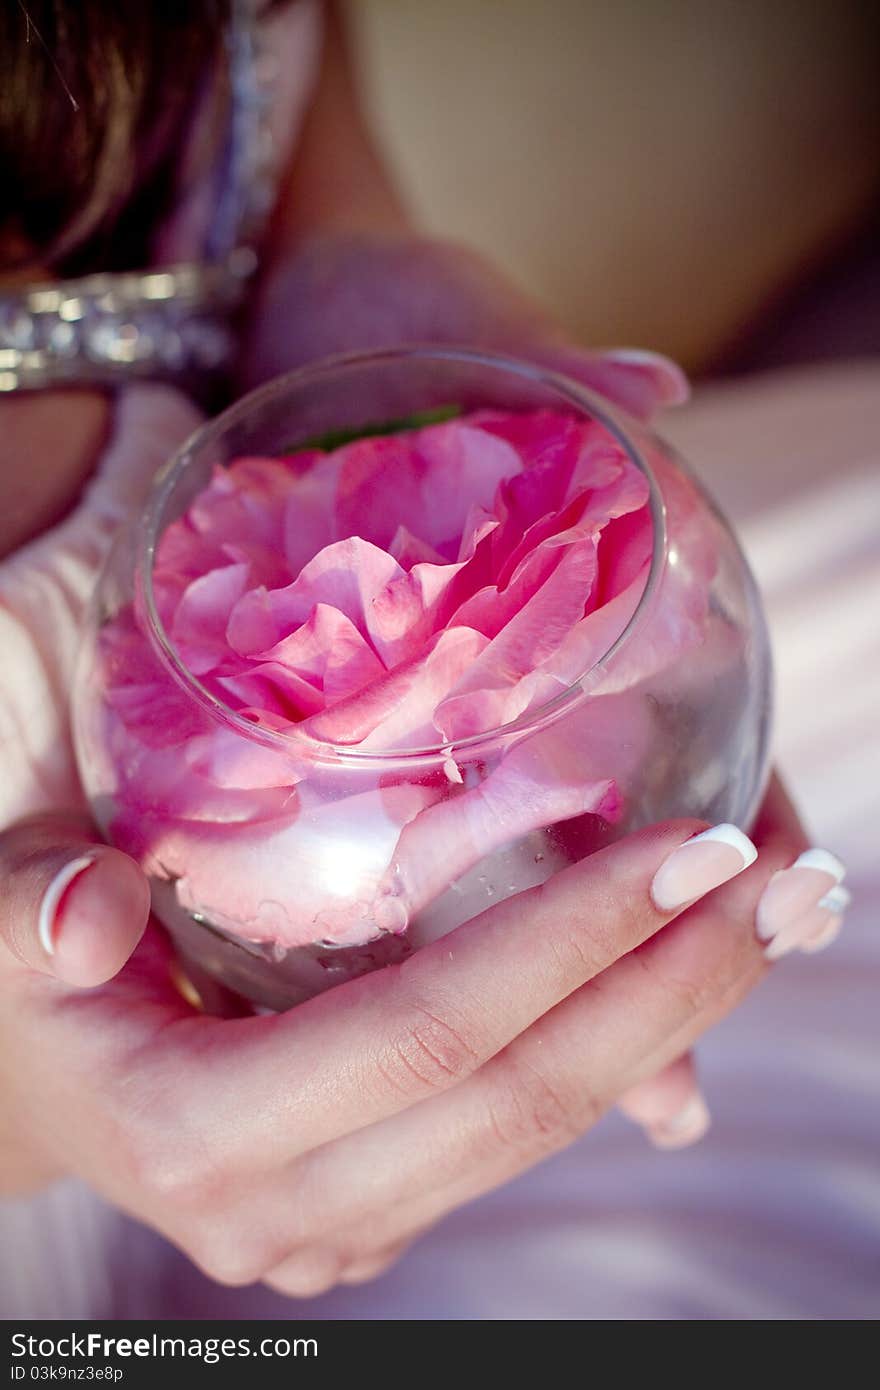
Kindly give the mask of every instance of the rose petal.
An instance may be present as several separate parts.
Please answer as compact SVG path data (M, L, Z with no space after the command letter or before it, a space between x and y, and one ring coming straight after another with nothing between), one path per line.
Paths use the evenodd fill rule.
M597 536L613 521L631 513L645 510L650 494L648 482L644 474L619 453L610 453L603 450L588 470L583 471L583 457L577 464L562 507L541 517L528 528L519 544L511 551L499 568L497 581L499 588L505 587L516 574L517 569L544 540L572 528Z
M240 563L212 570L189 583L178 604L171 625L171 636L184 662L195 675L201 675L220 664L228 650L226 631L230 613L248 586L250 566Z
M394 579L373 599L370 624L371 637L389 668L413 659L434 632L450 624L453 614L491 578L491 559L490 538L498 522L480 507L470 519L466 534L463 538L458 561L453 564L422 562L414 564L409 573Z
M437 550L412 532L405 526L399 525L388 548L388 552L396 559L403 569L410 570L415 564L424 562L443 565L444 560Z
M248 565L250 585L272 589L282 587L290 582L291 575L283 555L261 544L254 542L238 541L223 544L222 557L235 563L242 563Z
M402 914L410 919L487 854L536 830L589 812L613 820L622 809L618 783L608 773L612 768L621 785L629 786L654 734L651 703L636 694L587 699L562 721L522 740L501 757L487 778L472 786L465 771L463 791L427 808L406 825L395 854L394 867L381 886L382 897L400 903Z
M306 678L277 662L265 662L247 668L238 673L214 678L210 685L220 699L240 712L247 710L278 722L289 730L325 708L324 692Z
M304 460L302 471L286 504L283 517L283 545L286 562L291 575L295 577L323 548L344 537L337 524L335 506L341 462L336 454L316 455L299 454L292 462Z
M208 486L197 495L189 509L188 516L193 527L204 540L213 540L218 546L228 543L257 543L278 552L282 552L284 508L286 500L298 486L298 472L284 460L261 457L241 457L228 466L215 468Z
M439 796L436 788L403 783L377 791L357 792L340 800L324 800L306 782L291 800L285 815L262 825L166 826L156 836L151 849L152 861L165 877L174 879L179 905L250 941L271 940L282 946L301 945L321 939L340 944L356 944L375 937L389 918L372 915L380 884L394 860L401 828Z
M235 729L219 725L189 740L185 752L186 767L193 773L222 788L245 791L275 788L293 788L305 774L303 763L293 746L289 753L245 738ZM255 727L270 727L271 717L262 713L254 719Z
M574 533L575 539L555 538L541 546L523 566L517 581L500 596L491 589L483 590L458 611L454 620L471 624L492 640L435 711L435 724L444 739L450 741L497 728L518 716L527 702L516 690L520 682L559 648L583 614L596 573L596 548L594 540Z
M314 556L290 585L274 591L256 590L244 595L230 615L226 634L230 645L242 655L257 656L293 632L308 619L319 603L335 608L348 617L365 638L370 635L371 607L373 600L391 580L403 576L404 572L394 559L376 546L356 535L326 546Z
M414 661L402 665L352 698L339 702L308 722L302 730L318 740L372 749L394 749L431 745L437 743L437 733L432 723L433 710L487 644L484 636L464 627L455 627L436 635L429 648Z
M254 673L268 673L267 668L273 667L301 678L323 695L318 709L329 703L334 703L360 691L365 685L384 676L386 670L370 645L350 620L337 609L322 603L316 605L308 620L292 633L261 654Z
M490 510L499 482L521 471L522 463L514 448L498 437L460 421L450 421L407 434L357 441L339 450L342 461L337 504L337 522L340 534L359 534L387 550L399 526L405 526L448 559L454 558L469 511L476 505Z

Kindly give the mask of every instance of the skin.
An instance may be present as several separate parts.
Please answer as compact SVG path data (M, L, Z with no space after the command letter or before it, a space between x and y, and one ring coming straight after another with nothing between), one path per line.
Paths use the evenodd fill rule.
M653 874L672 849L703 826L692 821L659 826L602 851L544 887L501 904L400 967L357 981L279 1018L208 1018L181 995L167 942L148 916L147 886L135 864L105 845L61 901L54 954L48 957L36 933L40 899L57 868L93 845L87 821L49 807L0 835L0 991L0 1092L6 1129L0 1133L0 1186L21 1192L71 1172L176 1243L216 1279L237 1284L260 1279L290 1294L311 1295L339 1280L372 1278L442 1214L513 1176L583 1132L620 1098L646 1126L677 1110L694 1092L690 1044L759 980L766 967L754 934L754 907L771 873L791 863L806 843L795 814L776 785L756 830L760 858L743 876L675 917L657 912L648 893ZM413 239L396 196L359 120L340 36L333 28L319 93L273 227L262 292L246 331L243 379L251 381L320 352L386 339L443 336L571 355L549 326L477 259ZM73 507L107 434L110 408L100 393L47 393L0 404L0 518L17 508L0 533L0 554L7 554ZM21 491L21 456L52 459ZM27 580L27 551L13 562ZM408 292L387 304L403 278ZM69 736L61 713L57 739Z
M0 873L6 886L1 927L10 950L0 957L0 979L7 1003L0 1029L3 1082L21 1167L39 1181L72 1171L110 1200L163 1233L215 1279L236 1285L262 1279L276 1289L303 1296L378 1273L419 1233L453 1208L521 1172L583 1133L625 1092L676 1058L759 980L767 967L753 927L756 904L771 874L793 862L805 841L781 787L774 785L756 833L760 857L748 871L681 913L658 911L650 897L650 881L668 855L703 824L684 820L650 828L563 871L545 885L496 906L406 962L324 994L286 1015L223 1019L200 1014L176 991L167 941L152 923L126 966L100 987L81 992L52 976L59 954L47 960L35 935L35 911L46 855L58 862L58 824L34 823L0 839ZM58 942L71 932L68 967L103 891L116 884L116 915L103 903L103 919L115 945L103 947L106 969L125 951L133 913L147 916L134 879L122 890L105 849L101 867L90 870L67 895Z

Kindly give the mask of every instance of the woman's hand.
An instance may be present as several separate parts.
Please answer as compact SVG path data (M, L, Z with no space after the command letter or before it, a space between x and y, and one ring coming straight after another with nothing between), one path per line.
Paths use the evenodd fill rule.
M15 826L3 841L9 870L2 930L17 966L51 974L66 985L89 986L111 979L137 944L147 917L147 887L139 868L119 853L90 841L69 737L67 703L84 604L115 527L142 494L154 470L197 423L196 413L175 393L165 388L136 387L125 393L116 411L114 440L82 503L64 524L0 564L0 642L8 658L0 680L0 731L4 731L4 777L0 786L0 826ZM663 1146L696 1138L705 1124L690 1058L683 1054L659 1076L623 1097L625 1108ZM680 377L659 358L627 355L578 358L592 383L643 414L680 393ZM64 1169L64 1152L31 1145L31 1127L19 1117L4 1142L0 1135L0 1173L8 1188L41 1181ZM16 1090L21 1073L8 1070L5 1091ZM28 1092L28 1105L43 1103L40 1089ZM364 274L356 256L349 269L351 274Z
M101 892L113 878L109 861L79 875L55 910L52 957L41 953L40 907L50 869L57 872L57 828L34 824L0 838L3 933L23 960L2 952L2 1055L7 1103L29 1171L77 1173L113 1202L166 1235L216 1279L234 1284L262 1280L287 1293L305 1295L378 1273L417 1234L452 1209L515 1175L586 1131L620 1096L674 1060L755 984L768 966L755 926L759 901L774 873L789 866L803 848L803 835L780 787L773 786L756 834L760 855L743 873L744 855L724 838L688 842L702 825L680 821L641 832L560 873L544 885L499 904L406 962L332 990L285 1015L221 1020L196 1012L174 987L169 946L153 926L118 977L83 993L49 975ZM145 906L132 881L129 899L119 895L103 902L102 922L140 922ZM77 859L84 844L68 840L67 856Z
M731 848L723 872L668 892L674 852L699 826L687 822L656 828L602 851L530 893L498 906L401 966L352 983L278 1018L218 1019L201 1015L176 988L174 959L159 928L152 924L138 946L148 912L147 883L132 860L90 839L70 747L66 704L85 598L116 521L136 501L153 469L194 425L193 414L173 392L136 387L118 407L116 440L79 510L64 525L0 566L0 640L9 659L0 682L0 722L5 732L0 815L0 918L0 1086L7 1129L0 1137L0 1166L7 1191L72 1172L179 1244L218 1279L264 1279L295 1294L375 1273L425 1225L568 1141L618 1099L665 1143L693 1136L694 1081L686 1054L691 1042L759 978L766 964L754 930L756 903L771 874L796 858L804 840L779 789L772 793L757 835L761 856L740 878L706 897L707 890L743 865ZM835 913L827 907L809 927L815 937L834 929Z
M401 231L316 234L268 264L252 304L241 355L240 380L248 388L277 374L338 353L417 343L468 345L518 355L569 375L639 418L649 418L662 407L682 403L688 397L688 381L679 367L660 354L632 349L588 351L571 344L539 307L475 252Z
M8 659L0 680L0 730L4 735L4 775L0 790L0 827L31 817L1 839L6 872L0 929L10 950L0 969L0 984L24 1007L7 1009L0 1078L10 1129L0 1140L0 1163L6 1187L22 1187L73 1170L184 1246L219 1274L223 1263L202 1248L234 1241L228 1223L213 1218L219 1207L235 1208L249 1161L260 1174L260 1191L274 1190L282 1213L290 1201L275 1167L263 1174L260 1132L252 1131L258 1155L245 1156L250 1129L234 1119L248 1112L230 1087L225 1103L231 1118L211 1136L199 1128L197 1097L209 1126L208 1062L245 1087L251 1078L236 1066L241 1025L208 1021L193 1014L171 983L172 958L155 926L118 979L81 999L68 988L108 982L137 944L147 917L147 889L139 868L116 851L90 842L70 744L66 708L84 603L115 526L142 494L151 474L198 421L181 397L163 388L132 388L117 409L115 439L81 506L62 526L4 562L0 570L0 641ZM578 377L642 416L683 396L683 380L675 368L650 354L584 354L565 346L480 263L429 244L344 240L315 246L288 273L302 336L283 335L284 356L260 359L270 371L324 350L420 336L469 338L529 353ZM381 1190L380 1176L397 1167L395 1140L388 1133L388 1155L340 1181L338 1210L319 1231L291 1227L288 1248L327 1245L364 1273L395 1240L345 1234L352 1224L380 1225L402 1211L405 1192L418 1193L418 1218L404 1223L402 1241L445 1209L530 1162L552 1144L517 1145L518 1162L476 1163L461 1146L449 1155L433 1134L428 1105L412 1107L418 1119L410 1146L427 1144L431 1171L455 1174L439 1194L400 1157L401 1188ZM696 1138L705 1123L686 1046L712 1015L703 1009L665 1049L646 1038L639 1068L585 1079L604 1105L616 1099L664 1146ZM180 1175L162 1145L181 1157L184 1186L211 1187L213 1180L192 1179L196 1153L205 1150L209 1173L217 1169L217 1201L175 1196ZM379 1002L350 1043L355 1053L408 1034L405 1016L374 1035ZM353 1060L340 1055L317 1100L323 1111L351 1077ZM319 1171L302 1135L284 1156L282 1169ZM309 1017L337 1018L354 996L353 990L309 1007ZM286 1036L290 1021L252 1021L255 1037ZM620 939L606 960L628 951L630 909L623 895ZM539 1016L536 1009L526 1020L499 1022L501 1047ZM277 1111L286 1094L270 1095L270 1073L261 1067L252 1080ZM525 993L534 951L525 952L526 925L521 928L520 989ZM266 1063L281 1084L288 1062L267 1047ZM346 1121L365 1135L385 1133L369 1126L373 1112ZM53 1021L45 1036L31 1029L46 1008ZM363 983L364 992L392 990L393 973L384 985ZM348 1163L340 1140L325 1156ZM644 931L655 931L662 920L649 912ZM268 1211L262 1217L267 1230L282 1229ZM172 1059L165 1037L182 1041ZM74 817L59 816L57 807L75 807ZM581 878L566 879L569 896ZM416 989L428 965L418 965Z

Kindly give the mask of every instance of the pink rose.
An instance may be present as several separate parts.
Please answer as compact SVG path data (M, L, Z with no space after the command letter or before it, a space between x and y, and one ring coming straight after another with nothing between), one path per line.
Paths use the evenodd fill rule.
M93 771L113 837L159 878L174 881L180 905L247 939L293 946L321 939L348 945L403 928L490 853L557 822L589 827L625 816L636 790L651 786L647 756L659 737L646 683L676 690L696 678L698 651L710 649L707 593L716 567L713 526L689 480L660 456L656 460L676 547L635 639L604 660L636 610L651 568L654 540L648 480L609 431L595 421L545 409L523 414L486 410L444 423L280 458L240 458L216 474L159 543L153 577L158 612L180 660L227 712L208 713L167 671L147 637L141 610L124 609L100 633L100 767ZM504 892L546 875L528 856L529 871L510 866ZM566 708L522 728L561 696Z

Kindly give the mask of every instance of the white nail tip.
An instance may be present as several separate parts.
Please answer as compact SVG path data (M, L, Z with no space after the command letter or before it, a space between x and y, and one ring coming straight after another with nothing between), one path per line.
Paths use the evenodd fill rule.
M851 894L843 885L838 885L831 889L819 900L818 907L838 915L843 914L849 907L852 899Z
M846 870L841 861L833 854L823 849L814 848L804 852L799 856L791 867L796 868L808 868L831 874L839 884L845 876Z
M743 867L747 868L757 859L758 851L749 838L735 825L728 823L721 823L691 838L686 844L691 844L703 841L718 841L729 845L740 853L743 860Z
M703 1096L697 1095L689 1100L679 1112L656 1125L648 1127L648 1135L657 1148L679 1148L695 1142L705 1134L711 1123L711 1116Z
M689 1132L708 1123L709 1113L705 1101L699 1096L693 1096L680 1111L663 1122L663 1127L673 1133L680 1133Z
M54 930L57 911L64 893L78 876L95 861L95 854L89 854L74 859L62 867L48 885L40 905L38 921L38 940L48 956L54 955Z
M632 348L612 348L604 351L602 355L607 360L622 364L644 366L669 365L667 360L660 355L649 350Z

